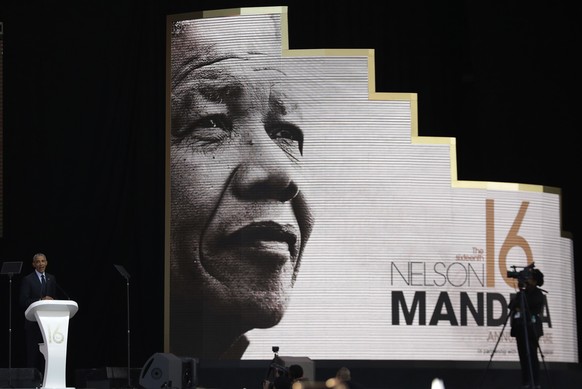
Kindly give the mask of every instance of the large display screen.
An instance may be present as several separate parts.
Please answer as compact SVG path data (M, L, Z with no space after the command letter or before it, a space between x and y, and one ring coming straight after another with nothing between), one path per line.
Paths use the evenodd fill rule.
M166 352L203 358L271 359L273 345L284 355L306 356L314 359L487 361L496 347L496 361L518 361L517 351L509 330L509 303L518 289L518 276L533 266L545 274L542 349L548 362L578 362L572 241L561 232L559 189L518 183L473 182L457 180L455 138L427 138L418 133L416 94L375 92L374 50L289 50L285 7L229 10L172 16L168 20L167 216L166 285Z

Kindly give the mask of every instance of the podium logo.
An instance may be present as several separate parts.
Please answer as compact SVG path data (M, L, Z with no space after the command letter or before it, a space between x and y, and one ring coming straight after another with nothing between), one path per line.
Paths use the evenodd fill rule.
M59 325L53 330L50 325L49 327L48 325L48 337L47 342L50 343L62 344L65 340L65 336L61 330Z

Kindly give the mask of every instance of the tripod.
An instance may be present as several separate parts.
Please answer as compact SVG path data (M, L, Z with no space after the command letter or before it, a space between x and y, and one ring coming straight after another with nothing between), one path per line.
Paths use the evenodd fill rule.
M530 323L537 323L540 319L537 314L532 316L527 300L525 287L521 281L519 284L519 291L516 297L510 304L510 311L505 320L504 324L485 370L481 385L482 388L485 381L485 377L509 319L511 318L519 321L518 327L515 327L515 335L512 330L512 336L516 337L523 380L524 369L527 369L528 380L531 384L532 389L539 387L535 381L539 379L535 373L539 370L537 359L532 358L539 349L544 364L544 368L547 372L544 355L539 344L539 337L543 334L537 332L535 327L528 328ZM527 363L527 367L523 365L524 359ZM535 350L530 346L535 345ZM544 290L534 287L540 291ZM530 329L533 333L529 333ZM548 383L550 381L548 375Z
M9 382L8 387L12 387L12 322L12 278L14 274L20 274L22 266L22 262L4 262L0 271L0 274L7 274L9 278L9 325L8 330L9 334L8 345L8 353L9 375Z
M130 281L129 283L130 276L123 266L119 265L113 265L118 271L126 280L126 287L127 309L127 387L132 388L131 383L131 379L130 372L131 372L130 365L131 367L130 360L130 308L129 291Z

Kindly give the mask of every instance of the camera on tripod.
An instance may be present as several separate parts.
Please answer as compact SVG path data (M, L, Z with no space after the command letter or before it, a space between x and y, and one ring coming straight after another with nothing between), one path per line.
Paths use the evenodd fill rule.
M272 346L272 352L274 353L274 357L269 366L265 379L263 380L262 389L273 389L273 385L276 378L284 374L287 374L287 367L285 366L285 362L282 358L278 356L279 348L278 346Z
M535 267L535 262L532 263L524 267L522 271L517 271L517 266L509 266L513 270L507 271L507 277L517 279L518 285L520 288L526 285L527 281L534 277L534 273L533 271Z

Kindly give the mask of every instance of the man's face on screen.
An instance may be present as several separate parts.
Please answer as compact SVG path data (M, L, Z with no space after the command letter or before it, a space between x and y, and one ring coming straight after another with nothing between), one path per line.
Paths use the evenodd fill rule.
M171 241L172 293L185 293L204 303L205 311L223 317L233 315L247 328L265 328L277 324L283 315L298 265L302 245L310 226L308 211L300 191L298 175L302 158L304 137L299 106L285 90L286 74L280 67L280 58L276 59L260 48L261 39L275 37L274 25L250 36L247 30L241 30L239 36L231 28L222 34L213 29L188 25L174 38L172 55L171 194ZM238 43L232 43L234 35Z

